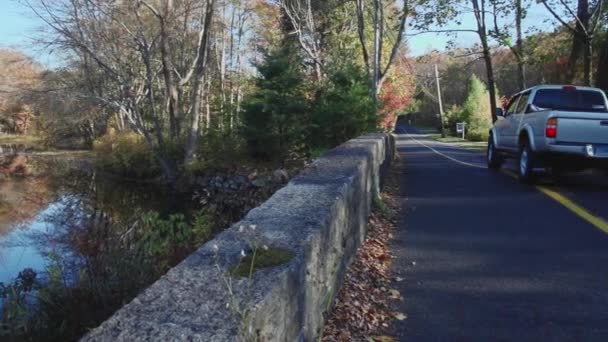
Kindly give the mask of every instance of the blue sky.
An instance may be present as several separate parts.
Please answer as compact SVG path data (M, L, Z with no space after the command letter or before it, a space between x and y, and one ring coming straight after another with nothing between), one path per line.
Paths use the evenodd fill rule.
M21 45L26 39L26 38L34 32L37 25L36 21L24 14L27 10L13 0L0 0L0 43L4 46Z
M444 49L449 39L445 34L425 33L425 34L408 37L408 41L411 55L418 56L431 51L435 49L440 50ZM523 23L524 28L524 32L529 29L535 28L540 29L546 29L549 25L545 22L551 18L550 14L543 5L533 2ZM459 33L455 41L457 46L464 47L468 47L479 42L479 37L473 33ZM459 28L457 25L451 25L445 29L452 29L458 28L465 29L476 29L476 25L472 14L462 16L462 24Z
M34 46L33 40L42 26L42 22L31 14L27 8L20 4L15 0L0 0L0 48L11 48L23 51L28 55L35 58L39 62L46 66L57 65L57 60L47 53Z
M32 50L31 38L35 35L37 27L41 24L31 16L27 14L27 9L13 0L0 0L0 47L13 47L22 50Z
M14 0L0 0L0 47L9 47L18 49L24 51L41 63L48 66L57 65L57 60L48 54L41 51L32 44L32 38L36 36L38 30L42 25L39 19L35 18L27 9ZM411 53L416 56L436 49L443 50L449 38L440 34L429 33L408 38ZM549 18L546 10L540 5L534 4L530 10L528 17L525 22L529 25L543 26L543 21ZM475 34L465 33L459 35L456 41L458 46L467 47L479 41ZM462 18L463 23L462 28L471 27L475 25L472 17L466 16Z

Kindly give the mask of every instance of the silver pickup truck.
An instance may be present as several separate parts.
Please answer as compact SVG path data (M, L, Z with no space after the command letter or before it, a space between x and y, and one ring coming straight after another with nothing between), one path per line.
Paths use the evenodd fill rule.
M513 96L507 108L498 110L497 114L499 118L490 131L487 153L487 161L489 169L498 169L505 158L512 157L518 159L518 176L521 181L528 182L533 181L535 169L547 167L555 176L567 171L576 171L588 168L601 168L608 171L608 102L605 94L600 89L587 87L552 85L542 85L525 90Z

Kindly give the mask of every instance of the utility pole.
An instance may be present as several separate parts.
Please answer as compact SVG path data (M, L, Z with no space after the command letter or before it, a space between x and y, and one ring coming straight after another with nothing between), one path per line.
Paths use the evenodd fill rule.
M440 81L439 76L438 67L436 63L435 66L435 75L437 90L437 95L439 107L440 122L440 126L441 136L445 138L445 133L443 125L443 116L444 116L442 100L441 93Z

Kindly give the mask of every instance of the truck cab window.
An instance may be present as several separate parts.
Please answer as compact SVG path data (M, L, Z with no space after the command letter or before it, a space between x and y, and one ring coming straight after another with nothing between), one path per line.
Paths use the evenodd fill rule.
M529 95L530 97L530 92L529 92L522 94L522 95L517 106L515 113L524 113L526 109L528 103Z
M534 98L534 105L540 108L550 110L572 111L577 112L601 112L606 113L608 110L606 107L606 100L601 92L592 90L572 89L544 89L538 90Z
M505 116L508 116L516 112L518 102L521 97L521 95L516 95L518 96L514 97L505 110Z

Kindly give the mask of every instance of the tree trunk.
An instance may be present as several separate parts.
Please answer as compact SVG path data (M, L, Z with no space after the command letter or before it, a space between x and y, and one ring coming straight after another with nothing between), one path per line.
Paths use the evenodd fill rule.
M124 131L125 127L125 124L124 117L120 112L116 112L115 115L115 119L118 131L120 132Z
M378 95L379 91L378 86L380 67L380 52L382 48L381 35L381 30L380 26L382 25L381 20L380 5L381 7L380 0L373 0L374 7L373 8L374 13L373 20L373 30L374 34L373 53L372 76L372 90L374 102L377 103L378 99Z
M600 55L597 67L596 78L596 82L595 86L600 88L604 90L604 91L608 91L608 37L604 39L604 41L600 53Z
M583 53L584 55L584 82L586 86L592 86L592 61L593 57L592 50L592 38L588 34L585 38L585 48Z
M591 86L591 34L589 31L589 23L590 19L589 4L589 0L578 0L575 29L574 27L572 46L568 63L568 67L567 82L574 83L576 76L576 67L582 51L583 53L584 66L583 81L584 85Z
M231 14L230 26L229 33L230 31L229 48L229 63L232 74L229 84L229 106L228 110L229 122L229 134L232 134L234 126L234 86L235 80L232 78L239 73L235 69L234 63L235 49L235 38L234 31L236 26L239 26L240 22L240 14L238 20L235 27L236 15L237 10L240 10L240 1L233 4ZM238 28L237 27L237 32L240 32Z
M190 127L186 144L184 159L184 165L187 167L191 166L194 159L194 152L198 142L200 127L201 101L201 97L199 93L204 85L206 74L205 70L207 58L208 50L209 33L214 11L215 0L208 0L206 4L206 11L201 36L201 41L199 45L199 55L200 57L195 67L194 82L192 89L192 97L191 120Z
M165 17L160 20L161 24L161 42L160 46L162 63L163 74L165 81L165 90L167 98L167 107L169 114L170 132L172 137L175 138L179 136L181 130L179 112L179 92L176 83L176 79L173 72L173 65L171 62L170 53L169 36L166 27Z
M577 15L579 20L577 20L577 27L580 33L580 37L583 48L583 54L584 70L583 81L586 86L591 86L592 82L592 69L591 71L592 63L592 32L590 32L590 24L591 14L589 6L589 0L579 0L578 2Z
M148 134L144 134L145 139L151 147L152 152L158 161L162 171L164 177L167 182L172 183L177 179L177 174L176 169L174 163L169 160L164 153L157 144L154 143Z
M365 4L364 0L356 0L357 14L357 21L358 33L361 46L362 50L362 55L367 72L368 72L371 76L373 72L371 68L371 63L369 59L369 54L367 46L367 39L365 33Z
M222 27L220 36L221 38L220 42L220 46L218 60L218 65L220 76L220 108L219 112L220 120L219 120L222 125L222 130L225 119L226 89L226 68L227 70L226 57L227 53L226 52L227 47L226 40L226 30ZM222 17L225 18L226 14L226 5L224 2L222 9Z
M521 90L526 88L525 62L526 64L525 57L523 40L522 25L523 11L522 4L522 0L516 0L516 31L517 37L516 46L517 52L515 55L517 61L518 73L518 85Z
M518 85L520 90L526 89L526 82L525 71L526 73L525 65L521 58L517 58L518 80Z
M575 80L576 74L576 67L580 56L580 52L583 48L582 44L583 45L578 33L574 35L570 55L568 60L566 77L565 82L568 83L573 84Z
M211 129L212 120L211 109L211 100L210 96L211 90L211 79L208 79L205 85L206 89L204 94L201 94L201 99L205 98L205 121L206 125L205 128L208 133Z
M487 33L485 22L485 0L481 0L481 9L478 0L471 0L472 3L477 24L477 32L479 36L483 51L483 58L485 63L491 108L491 117L493 122L497 121L496 109L497 109L496 93L492 59L491 53L488 42Z
M158 161L162 171L164 178L170 183L174 182L177 178L177 174L176 169L174 163L167 158L162 150L161 145L150 136L150 134L140 121L132 121L130 122L132 129L142 136L147 144L150 148L154 156ZM133 109L127 109L123 107L121 110L129 117L134 117L136 116L132 113Z
M482 37L483 57L485 62L487 77L489 96L490 96L491 112L492 121L495 122L498 120L496 113L497 105L496 96L496 92L494 76L493 71L493 66L491 54L488 44L487 40L487 36L483 35L479 35Z

